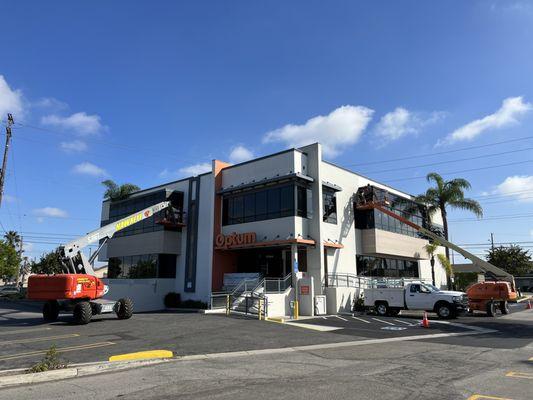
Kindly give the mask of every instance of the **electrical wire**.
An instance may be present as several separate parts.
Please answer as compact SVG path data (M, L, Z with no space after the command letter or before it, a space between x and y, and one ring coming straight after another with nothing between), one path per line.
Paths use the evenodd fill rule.
M458 173L471 172L490 169L508 166L523 164L529 163L533 162L533 159L527 160L509 163L489 166L462 170L452 171L446 172L439 174L442 176L449 175L453 175ZM387 180L384 182L396 182L409 180L420 179L426 179L426 176L413 176L413 177L393 179Z
M411 166L394 168L390 169L381 170L364 172L364 174L384 173L389 172L394 172L402 170L412 169L425 167L429 166L442 165L452 163L474 160L479 159L483 159L487 157L491 157L522 152L526 151L533 150L533 147L527 147L529 148L513 150L503 152L488 154L477 156L452 160L436 162L432 163L422 164Z
M528 136L524 137L511 139L504 141L490 143L482 145L473 146L457 149L439 152L428 153L409 156L391 159L385 159L369 162L349 164L345 164L344 166L358 166L380 164L398 161L401 161L438 155L447 154L464 151L476 149L489 147L503 144L515 142L526 140L533 139L533 136Z

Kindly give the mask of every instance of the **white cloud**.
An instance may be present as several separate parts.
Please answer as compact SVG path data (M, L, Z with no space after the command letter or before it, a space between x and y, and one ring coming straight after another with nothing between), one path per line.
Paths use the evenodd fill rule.
M442 112L433 112L427 115L410 111L402 107L398 107L394 110L384 115L377 124L374 131L380 140L386 143L392 141L397 140L407 135L416 135L426 126L436 122L443 118L445 114Z
M6 81L3 75L0 75L0 119L5 119L7 113L12 113L16 122L17 119L23 118L25 112L23 96L21 90L12 90Z
M212 164L210 163L204 162L206 163L200 163L180 168L178 171L181 175L186 175L184 176L193 175L198 175L206 172L210 172L212 169Z
M86 151L88 147L86 143L84 141L78 140L73 140L75 141L65 142L61 142L60 144L60 148L67 153L80 152Z
M190 176L194 176L208 172L212 171L212 167L211 163L204 162L206 163L200 163L187 166L181 168L177 170L170 170L166 168L159 173L159 177L166 179L171 179Z
M333 157L337 155L348 146L356 143L371 120L374 111L366 107L346 105L336 109L326 116L317 116L310 119L302 125L297 125L289 124L267 133L263 139L263 143L278 142L282 142L291 147L299 147L316 142L320 142L323 146L323 151L326 156Z
M51 110L58 111L64 110L69 108L68 104L52 97L46 97L38 100L32 103L32 106L43 108Z
M518 175L512 176L506 178L503 182L496 186L496 188L493 193L497 194L506 195L513 197L519 201L524 202L533 202L533 175Z
M89 115L84 112L78 112L66 117L59 116L55 114L45 116L41 118L41 122L43 125L52 126L64 130L69 130L81 136L87 136L96 135L105 130L106 128L101 122L100 116L96 115Z
M73 171L74 173L87 175L94 176L108 176L108 174L106 170L91 163L87 162L83 162L74 166Z
M457 129L446 137L444 140L438 142L437 145L450 144L460 141L469 141L480 135L487 130L502 128L517 124L522 116L533 109L533 105L523 101L523 97L510 97L503 100L501 107L494 113L473 121Z
M231 163L235 164L247 161L253 158L254 156L253 152L240 144L232 149L230 155L229 154L229 159Z
M33 210L34 214L41 218L44 217L50 217L65 218L68 216L67 212L59 208L53 207L43 207L45 208L41 208L35 209Z

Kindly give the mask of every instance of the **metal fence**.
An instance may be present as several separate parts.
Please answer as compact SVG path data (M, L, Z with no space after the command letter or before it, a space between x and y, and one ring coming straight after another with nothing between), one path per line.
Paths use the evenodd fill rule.
M332 287L348 287L361 289L370 288L404 287L408 282L423 282L428 283L428 280L419 278L407 278L385 277L372 277L360 276L348 273L340 273L336 274L330 274L326 275L323 282L323 286Z

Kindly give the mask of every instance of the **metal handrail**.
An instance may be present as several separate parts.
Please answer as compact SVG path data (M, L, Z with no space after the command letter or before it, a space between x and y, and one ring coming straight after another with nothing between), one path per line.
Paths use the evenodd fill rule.
M421 278L407 278L385 277L374 277L360 276L350 273L337 273L335 274L328 274L324 277L323 286L334 287L349 287L361 289L370 288L395 287L403 287L407 283L416 281L417 282L429 282L429 280Z

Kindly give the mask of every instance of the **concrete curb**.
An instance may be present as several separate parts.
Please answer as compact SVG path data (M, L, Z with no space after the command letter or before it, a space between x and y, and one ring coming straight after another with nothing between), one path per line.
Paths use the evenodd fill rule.
M4 370L0 372L0 389L11 386L36 383L59 380L69 378L93 375L105 372L111 372L163 363L171 361L176 359L156 359L152 360L145 360L121 362L99 362L83 364L79 364L74 366L62 369L36 373L25 373L25 369Z

